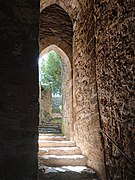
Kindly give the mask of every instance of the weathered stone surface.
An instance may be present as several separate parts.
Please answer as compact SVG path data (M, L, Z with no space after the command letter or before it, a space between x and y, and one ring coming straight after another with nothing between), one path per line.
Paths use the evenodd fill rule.
M52 97L51 92L50 90L46 88L41 85L40 89L39 87L40 95L39 100L40 104L40 108L39 119L39 126L41 127L45 127L45 126L49 121L50 123L50 121L52 117L51 118L52 110Z
M81 154L80 148L78 147L50 147L48 148L41 148L39 149L39 153L40 157L42 155L62 155L60 154L67 155L72 155L76 154L77 155Z
M76 147L74 142L72 141L65 141L65 137L53 135L54 136L50 135L47 137L44 133L45 139L44 141L40 133L39 139L40 137L39 144L39 178L40 180L44 178L47 179L64 179L62 180L68 179L72 179L70 180L77 179L85 179L89 180L95 178L97 179L96 173L91 169L86 167L87 158L83 155L81 154L81 150L77 147ZM41 147L44 146L44 148Z
M127 1L112 0L108 1L100 1L96 0L95 3L96 42L97 70L97 75L98 89L100 110L101 116L101 120L103 129L110 138L103 134L104 135L106 168L107 174L109 179L125 179L123 180L135 179L134 169L135 161L134 151L135 147L134 140L134 112L135 108L134 97L134 85L133 83L134 79L135 45L135 3L133 0ZM123 153L120 152L121 149ZM120 149L119 151L118 146Z
M66 140L66 137L62 135L56 135L58 136L54 135L55 136L50 135L50 136L45 134L39 133L39 140L49 140L56 141L54 140L58 141L59 139L59 141L64 140Z
M87 158L86 156L82 155L43 155L45 156L41 155L43 156L39 156L39 159L40 163L45 165L53 167L58 166L71 166L69 165L76 166L86 166Z
M100 135L99 130L100 125L99 122L98 106L97 99L97 93L95 73L96 70L95 65L95 48L94 25L94 21L93 12L94 6L93 1L89 2L88 0L82 1L74 1L70 0L64 1L59 1L52 0L54 1L45 2L41 1L41 10L42 8L41 18L41 29L40 34L42 38L40 38L40 47L41 51L45 48L51 44L55 44L65 52L69 58L71 63L71 68L73 68L73 90L72 89L72 71L70 72L64 68L64 75L67 75L68 72L70 76L65 76L68 78L63 80L64 84L63 85L64 89L63 98L65 103L63 109L64 114L63 116L65 120L63 126L65 130L64 132L66 136L70 134L71 128L73 132L71 138L74 138L75 134L75 139L77 143L81 148L84 154L88 156L88 165L97 170L104 180L105 179L104 172L104 162ZM64 31L60 31L66 26L62 26L62 22L68 26ZM65 119L69 119L69 115L71 115L74 114L73 121L71 116L70 121ZM73 61L72 58L72 42L71 44L73 38ZM48 15L51 23L49 25L47 19ZM69 84L71 90L69 91L66 84ZM53 14L55 7L57 9L57 13ZM71 108L73 106L73 111L70 107L69 111L67 111L69 104ZM70 16L70 18L65 14L64 9ZM60 5L64 10L63 10L56 5ZM73 97L72 95L72 91L74 91ZM95 162L95 156L97 157ZM67 103L68 101L72 104ZM93 141L96 140L96 143ZM55 5L51 4L55 3ZM66 45L68 42L68 46ZM71 123L74 122L75 124ZM50 10L53 9L53 11Z
M49 6L42 10L40 20L40 51L53 44L57 45L59 47L63 50L65 51L65 52L69 57L70 59L72 56L72 43L73 33L72 22L69 16L61 7L56 4L53 4Z
M68 13L70 17L73 21L76 17L78 12L78 8L79 9L81 4L80 3L78 0L50 0L48 1L40 0L40 9L41 11L47 7L53 4L59 5L61 7L67 12L67 15Z
M48 7L47 7L42 11L41 16L40 33L40 37L41 39L45 37L51 36L54 37L58 37L64 41L69 45L72 46L72 38L73 34L72 27L72 23L70 19L68 14L59 6L55 4L56 5L51 5Z
M13 179L24 180L37 180L37 138L38 134L37 130L38 122L38 86L37 69L38 47L38 35L39 13L39 0L21 1L10 1L0 0L0 68L0 180L9 180Z
M101 179L106 179L105 175L104 162L103 150L101 142L100 128L98 107L97 92L95 72L96 72L95 53L95 48L96 48L95 44L94 21L94 15L93 17L94 9L94 1L90 1L84 0L86 1L79 1L81 8L79 9L77 17L74 24L74 38L73 71L73 92L74 90L73 99L74 121L75 122L74 127L75 140L82 151L88 158L88 165L94 169L98 172Z
M62 106L62 96L53 96L52 99L52 109L53 113L60 113L61 111L60 106Z
M59 167L53 167L41 166L39 169L39 180L47 179L62 180L78 180L76 179L81 180L98 180L98 179L95 172L91 169L86 167L70 166L65 167L67 166Z
M73 141L55 141L43 140L39 140L39 146L42 147L71 147L75 146L75 142Z
M101 179L106 180L105 173L103 153L104 151L106 168L108 179L125 179L123 180L135 179L134 170L134 106L134 69L135 30L135 7L134 0L56 0L41 0L41 16L42 22L40 28L46 22L47 29L41 28L40 48L40 52L45 48L54 44L65 52L69 58L71 65L69 76L69 83L70 89L67 94L70 95L70 103L71 107L69 111L73 116L74 124L69 125L69 121L67 121L68 128L74 130L73 134L77 143L80 147L82 151L88 158L87 165L96 170ZM39 4L39 0L18 0L14 1L0 0L0 97L0 180L16 179L37 180L37 142L38 110L38 80L37 76L38 42ZM53 12L55 7L58 11L55 23L54 22L55 16L51 9L52 7ZM101 127L106 136L103 132L103 139L100 132ZM50 18L48 23L44 17ZM44 13L46 8L48 15ZM64 26L67 22L68 27ZM50 28L53 23L53 29ZM47 36L43 37L45 32Z

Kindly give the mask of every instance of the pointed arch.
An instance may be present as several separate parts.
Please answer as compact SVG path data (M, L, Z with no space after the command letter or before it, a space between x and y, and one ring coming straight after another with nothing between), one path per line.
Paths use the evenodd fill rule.
M40 58L45 54L46 54L53 50L54 51L60 56L62 61L63 67L62 74L63 72L62 89L62 93L63 111L63 122L62 127L64 135L69 139L72 139L73 137L73 126L72 109L72 103L73 95L72 97L73 92L72 87L72 76L71 63L68 56L66 54L62 49L55 45L51 45L49 46L43 50L42 51L40 54Z
M40 25L39 42L40 52L49 46L53 44L54 44L59 47L66 53L70 60L71 62L72 60L73 42L73 24L71 19L67 12L60 6L56 4L52 4L48 6L41 12L40 19ZM62 19L60 18L63 17Z
M42 12L42 10L49 6L53 4L57 4L58 5L66 11L70 17L73 22L74 17L76 13L75 13L77 9L79 9L80 6L78 0L73 0L75 1L71 3L70 1L66 1L65 3L65 0L64 1L60 0L45 0L47 1L43 0L40 0L40 12Z
M54 51L60 56L62 61L65 63L67 64L65 65L69 65L68 66L71 70L71 64L67 55L61 48L55 45L51 45L49 46L43 50L42 51L40 54L40 58L45 54L46 54L51 51L53 50Z

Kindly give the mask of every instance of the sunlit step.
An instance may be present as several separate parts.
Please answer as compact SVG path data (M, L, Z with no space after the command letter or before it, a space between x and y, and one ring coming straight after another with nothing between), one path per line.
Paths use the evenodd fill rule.
M52 155L46 155L42 156L39 156L39 160L41 164L48 166L86 166L87 158L85 156L81 155L64 155L60 156Z
M55 176L56 178L57 176L57 180L98 180L95 170L94 172L92 169L85 166L70 166L54 167L42 166L40 167L39 165L39 179L45 179L43 180L51 179L49 180L53 179L52 180L56 179Z
M39 153L37 153L41 156L42 155L77 155L81 154L81 151L79 147L56 147L52 148L39 148Z
M61 141L66 140L66 137L64 136L55 136L53 135L51 136L39 134L39 140L43 140L56 141Z
M37 141L39 142L39 146L40 148L45 147L74 147L75 146L75 142L73 141L54 141L42 140Z

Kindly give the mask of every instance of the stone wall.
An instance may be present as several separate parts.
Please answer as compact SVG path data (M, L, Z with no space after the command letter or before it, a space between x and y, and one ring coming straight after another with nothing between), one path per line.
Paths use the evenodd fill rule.
M25 180L37 180L37 171L38 167L37 162L37 151L38 143L37 145L38 133L38 83L37 72L38 50L38 35L39 13L39 0L19 0L14 1L0 0L0 69L0 179L3 180Z
M134 114L135 106L133 94L134 94L134 87L135 87L133 83L134 71L133 71L135 59L135 4L134 0L126 1L128 0L119 1L109 0L95 0L95 14L96 40L97 72L98 91L100 110L101 120L103 129L104 141L105 152L106 170L108 177L108 179L131 180L135 179L135 166L135 161L134 152L135 148L134 139Z
M62 96L53 96L52 99L52 111L56 113L60 113L61 112L60 107L61 105L62 107Z
M48 46L55 44L65 52L69 58L71 63L71 70L73 67L73 99L70 93L72 89L72 69L69 75L69 91L70 101L73 101L74 124L70 124L74 130L74 137L77 144L88 158L88 165L97 171L102 180L106 180L105 173L103 151L104 149L107 178L109 179L130 180L135 179L134 170L134 124L134 116L133 111L135 106L133 100L133 95L134 91L133 80L134 51L135 31L135 5L134 0L51 0L41 0L41 10L50 5L55 3L63 8L69 15L69 16L61 9L57 6L59 17L65 15L66 19L55 24L54 30L59 30L62 26L61 22L66 23L70 33L65 29L62 33L58 31L47 31L47 37L40 38L40 52ZM0 0L0 20L1 24L0 29L0 179L5 180L17 179L24 180L37 180L37 166L38 112L38 72L37 68L38 50L39 0L18 0L14 1ZM48 17L56 17L52 12L50 16L51 9L48 8ZM40 32L40 36L46 32L43 27ZM42 19L43 24L46 23L43 19L47 15L43 13ZM73 50L73 62L72 59L72 48ZM73 24L73 33L72 30L72 22ZM54 9L54 5L50 8ZM57 37L53 38L57 33ZM70 115L72 111L70 107ZM72 43L72 36L73 38L73 46Z
M88 158L88 166L96 170L101 179L106 180L105 174L104 159L103 152L103 148L101 142L100 126L98 106L97 95L97 89L95 73L96 72L95 55L95 48L94 19L94 1L85 0L79 1L80 5L80 8L77 15L76 19L74 23L73 54L73 88L74 92L73 96L74 120L75 122L74 126L75 140L77 144L81 149L83 154L85 154Z
M62 131L63 133L66 137L67 138L72 140L73 138L73 122L74 124L73 120L72 111L73 113L72 108L72 94L73 96L72 87L72 78L71 65L69 61L69 58L68 61L66 61L64 60L62 64L62 121L63 119L62 124Z
M45 86L44 88L41 84L41 88L40 91L41 91L39 102L40 100L40 107L39 122L39 126L43 126L42 127L48 122L51 120L52 108L52 97L50 89L47 89Z

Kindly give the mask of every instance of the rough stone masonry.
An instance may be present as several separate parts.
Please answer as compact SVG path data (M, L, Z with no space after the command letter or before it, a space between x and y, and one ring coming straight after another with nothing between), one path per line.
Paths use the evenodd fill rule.
M16 0L12 1L4 0L0 0L0 97L0 180L7 180L15 179L20 180L37 180L37 174L38 128L38 118L39 114L38 103L38 35L40 40L40 52L49 46L54 44L64 51L68 57L71 63L72 90L73 94L72 99L72 123L73 137L77 144L88 158L87 164L96 171L101 179L131 180L135 179L134 169L135 165L134 152L134 95L134 82L135 38L135 0L41 0L41 10L39 4L39 0ZM42 39L39 32L39 12L41 11L41 15L47 13L51 13L50 8L57 9L56 15L62 16L64 20L64 27L63 31L57 31L58 21L54 23L55 27L49 27L43 32L49 34ZM47 16L51 21L55 14L51 16Z

